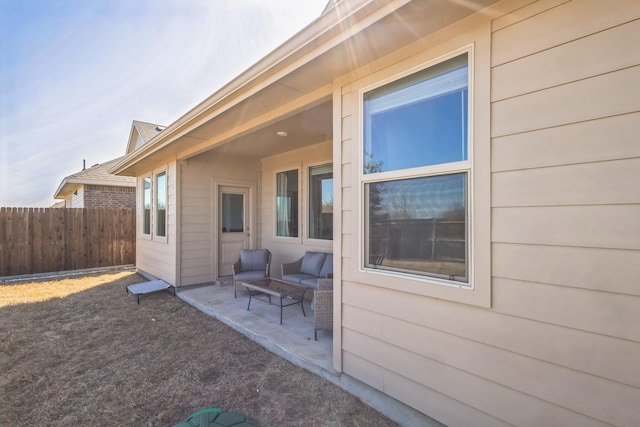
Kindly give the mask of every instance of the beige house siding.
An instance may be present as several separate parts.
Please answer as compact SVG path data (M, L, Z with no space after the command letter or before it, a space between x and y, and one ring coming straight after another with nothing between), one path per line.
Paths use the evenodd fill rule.
M357 88L369 74L422 54L414 45L336 82L336 99L340 100L336 157L340 164L341 254L340 313L342 326L336 331L335 346L343 345L337 359L343 371L449 425L639 425L640 381L640 237L640 143L640 55L632 42L640 33L640 2L620 1L615 9L607 2L577 1L506 1L423 41L422 46L439 52L439 43L455 46L456 35L483 25L491 27L491 160L491 216L491 304L488 308L420 294L419 282L415 292L402 292L395 284L363 279L359 263L359 126Z
M137 198L138 203L136 229L137 238L136 243L136 268L150 274L173 285L177 285L177 267L176 263L177 257L177 203L178 197L177 178L178 170L176 161L170 161L169 163L159 164L151 171L138 177ZM154 220L152 219L152 237L142 235L143 226L142 219L142 189L141 180L145 177L165 170L167 174L167 237L155 237L154 232ZM154 213L152 208L152 217Z
M70 208L85 208L84 199L84 194L85 192L84 185L82 185L77 188L77 194L73 193L65 199L65 207Z
M181 184L181 223L180 282L181 286L210 282L218 277L218 261L217 232L216 228L217 214L213 209L217 209L217 185L248 185L256 187L260 176L260 162L256 159L217 155L212 151L181 162L182 179ZM253 204L253 215L257 216L258 204L256 199ZM252 243L260 247L259 239L254 239ZM256 237L260 235L259 230L254 230ZM256 224L261 223L257 217ZM259 195L253 195L257 200Z
M305 251L310 250L329 252L333 252L333 242L328 240L308 240L308 201L308 166L332 163L332 142L327 142L306 147L262 159L262 180L261 217L262 243L272 251L271 275L279 278L281 274L281 264L294 261L303 256ZM299 226L300 234L299 238L277 238L275 231L275 185L276 173L294 169L299 169L299 181L301 185L299 197L300 219Z

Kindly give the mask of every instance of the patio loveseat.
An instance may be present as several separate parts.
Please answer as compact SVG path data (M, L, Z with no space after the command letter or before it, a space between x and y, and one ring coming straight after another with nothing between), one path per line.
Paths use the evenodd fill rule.
M282 280L286 282L293 283L314 289L318 289L318 279L333 278L333 254L323 252L307 251L302 258L294 262L282 264L281 270L282 274Z

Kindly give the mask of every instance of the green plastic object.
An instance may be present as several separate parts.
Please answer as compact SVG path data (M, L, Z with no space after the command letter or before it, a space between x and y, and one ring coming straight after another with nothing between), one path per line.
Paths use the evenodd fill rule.
M254 419L236 412L226 412L216 408L209 408L197 412L191 415L184 421L174 426L175 427L261 427L259 423Z

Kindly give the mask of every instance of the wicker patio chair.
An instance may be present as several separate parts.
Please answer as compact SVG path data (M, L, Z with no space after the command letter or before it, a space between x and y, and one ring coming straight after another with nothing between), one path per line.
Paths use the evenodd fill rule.
M318 279L318 288L314 290L314 338L317 342L317 334L318 330L333 330L333 279Z

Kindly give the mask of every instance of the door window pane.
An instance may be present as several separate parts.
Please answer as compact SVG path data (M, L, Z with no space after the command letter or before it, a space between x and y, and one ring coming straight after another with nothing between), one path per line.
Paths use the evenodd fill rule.
M365 185L368 208L366 241L367 257L365 262L367 267L395 271L405 272L447 279L458 282L468 283L466 207L467 173L453 174L370 183Z
M230 194L226 193L222 195L222 232L244 232L244 198L242 194Z
M309 238L316 239L332 240L333 236L333 168L331 163L326 165L309 167Z
M285 172L277 173L276 180L276 235L284 237L298 237L298 170L291 170Z

